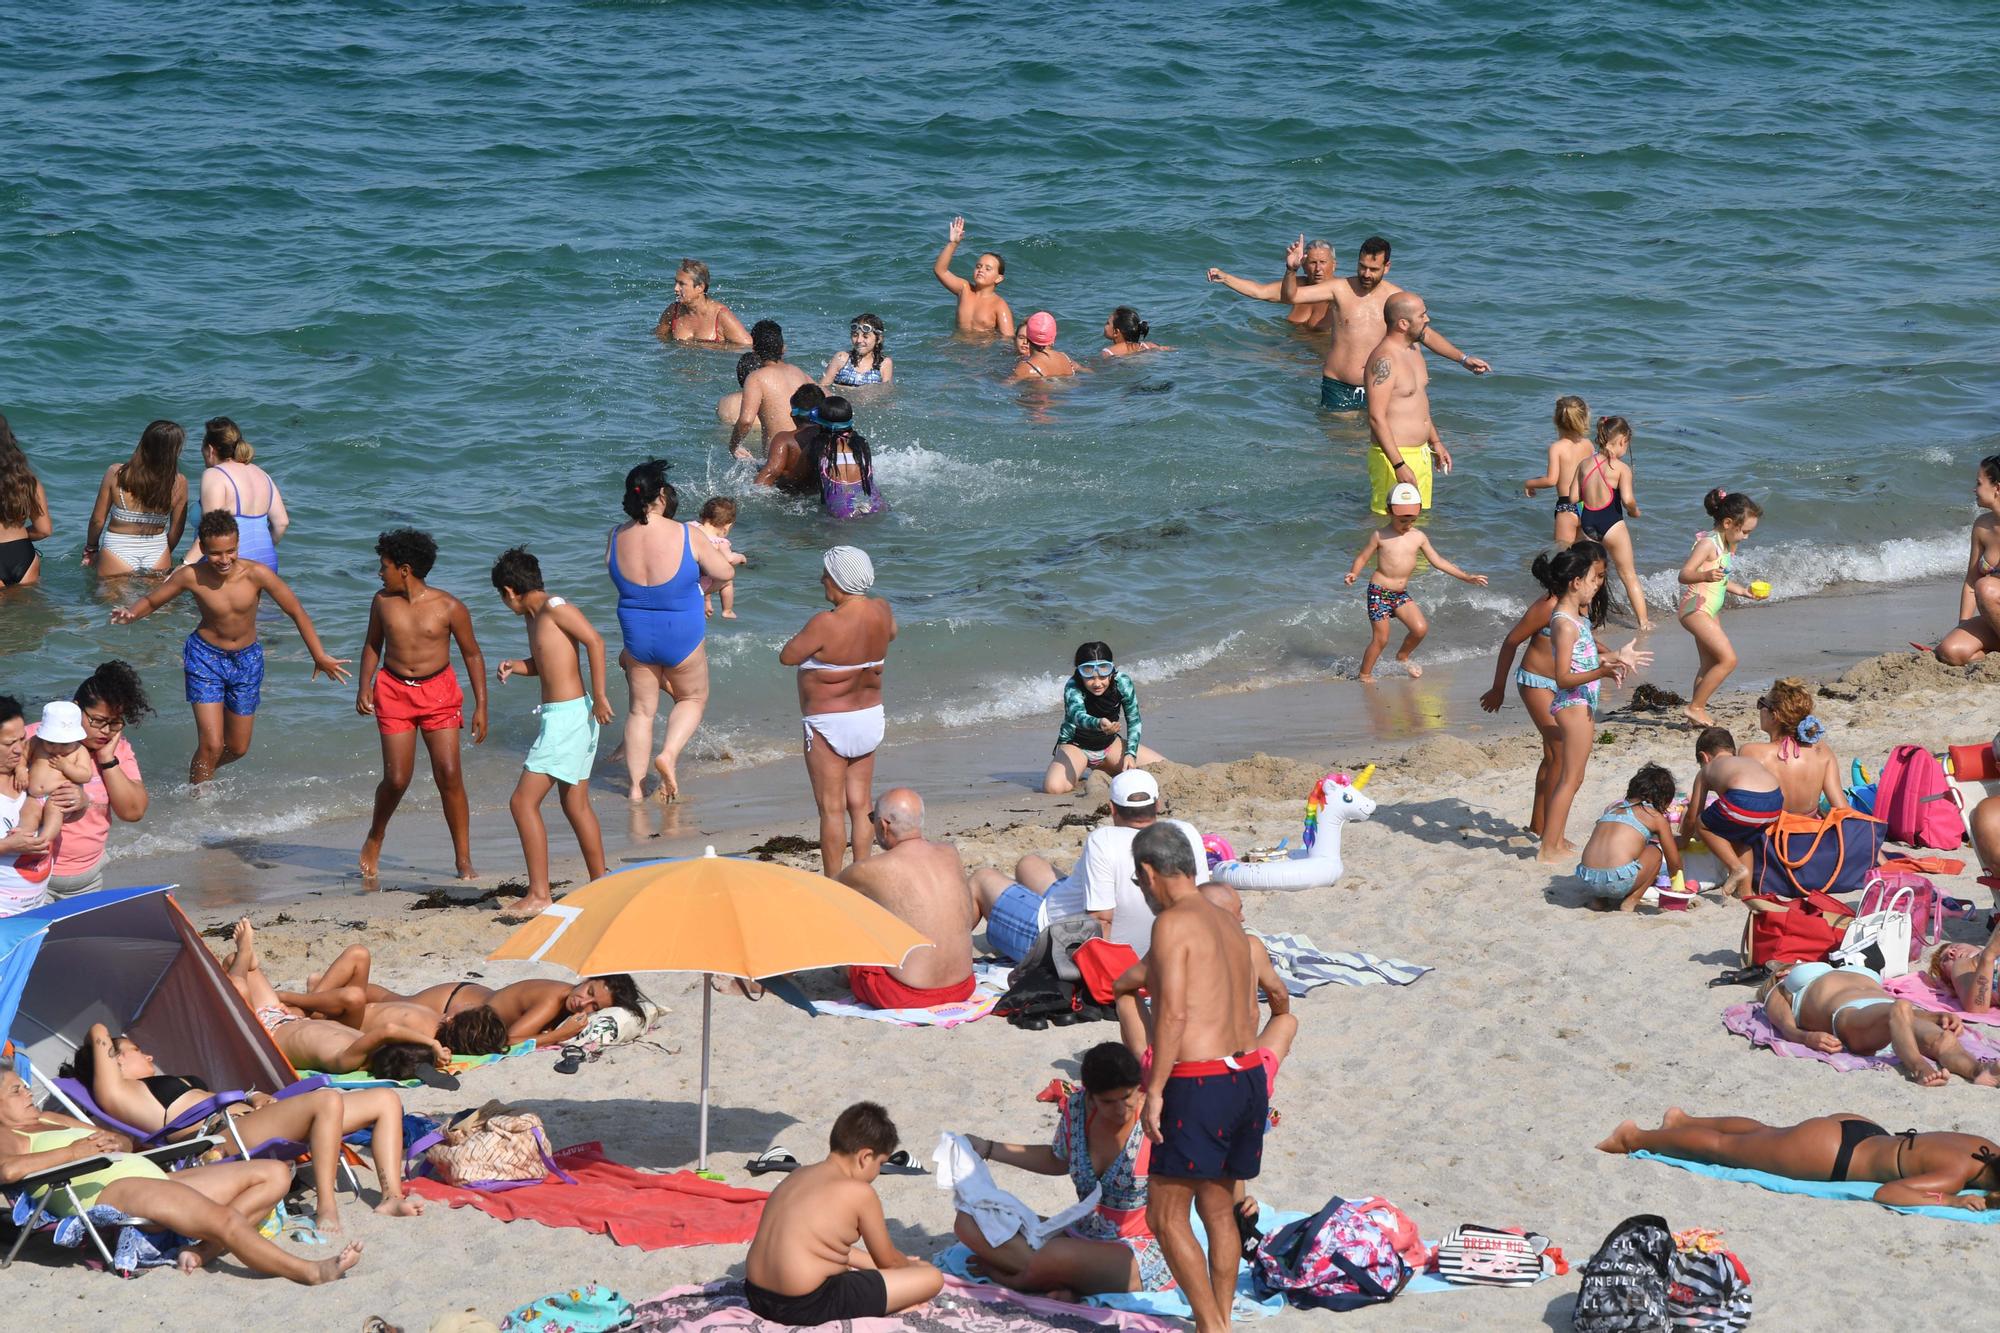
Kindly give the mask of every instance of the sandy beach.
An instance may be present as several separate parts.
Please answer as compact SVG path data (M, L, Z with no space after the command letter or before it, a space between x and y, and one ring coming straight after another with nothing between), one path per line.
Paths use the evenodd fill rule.
M1653 1125L1668 1106L1782 1122L1848 1109L1894 1127L1976 1130L1990 1124L1994 1093L1961 1083L1925 1090L1883 1071L1848 1073L1755 1050L1720 1026L1719 1013L1751 992L1703 984L1735 959L1742 909L1705 898L1693 913L1606 916L1584 910L1567 875L1550 877L1520 835L1535 744L1517 715L1503 714L1486 733L1438 733L1387 751L1350 745L1159 770L1173 813L1245 845L1297 834L1302 794L1326 768L1378 760L1376 818L1346 830L1347 876L1331 890L1245 896L1250 925L1436 968L1409 988L1321 988L1297 1003L1303 1031L1273 1101L1284 1119L1270 1137L1257 1196L1279 1207L1311 1210L1332 1194L1381 1194L1405 1208L1432 1238L1465 1221L1543 1231L1579 1266L1614 1223L1635 1212L1661 1212L1674 1227L1718 1227L1753 1274L1760 1327L1810 1327L1870 1310L1938 1308L1988 1292L1980 1229L1852 1204L1778 1196L1592 1150L1623 1118ZM306 1290L230 1272L119 1283L28 1251L18 1301L25 1319L69 1325L189 1327L255 1292L262 1322L320 1329L356 1329L370 1313L414 1329L452 1308L499 1314L556 1287L594 1278L639 1299L676 1284L741 1273L742 1246L642 1252L597 1237L436 1207L414 1222L347 1213L369 1248L360 1269L330 1289ZM1054 1112L1033 1094L1111 1030L1108 1024L1025 1033L993 1018L947 1032L807 1015L779 1003L724 999L717 1002L712 1158L733 1183L750 1184L743 1160L774 1143L816 1156L833 1112L862 1095L883 1099L919 1158L947 1128L1034 1142L1049 1135ZM599 1139L620 1162L673 1170L694 1163L700 997L690 977L652 977L646 989L671 1011L647 1044L616 1048L572 1077L553 1073L553 1052L470 1073L460 1093L410 1092L410 1108L435 1114L500 1096L542 1114L557 1144ZM497 982L532 973L478 960L505 938L492 904L419 911L416 893L298 890L320 871L285 863L266 873L295 880L294 892L252 906L268 972L295 981L358 936L375 946L378 978L394 986L472 972ZM1833 679L1819 703L1837 753L1874 763L1896 742L1965 743L2000 729L2000 663L1951 670L1906 653L1864 660ZM1006 863L1027 850L1071 858L1100 809L1101 790L1059 803L1025 793L933 811L933 833L956 841L969 863ZM1370 1315L1370 1324L1395 1329L1566 1327L1575 1275L1527 1288L1406 1297ZM1691 733L1656 715L1607 713L1572 831L1653 759L1692 779ZM880 1187L898 1245L925 1255L950 1244L950 1199L924 1179L885 1179ZM1007 1183L1050 1212L1068 1201L1063 1182L1010 1174ZM198 925L224 926L233 912L189 894ZM1741 736L1753 724L1740 691L1718 713ZM1327 1316L1288 1311L1260 1327L1319 1327ZM1987 901L1967 875L1940 881L1945 892Z

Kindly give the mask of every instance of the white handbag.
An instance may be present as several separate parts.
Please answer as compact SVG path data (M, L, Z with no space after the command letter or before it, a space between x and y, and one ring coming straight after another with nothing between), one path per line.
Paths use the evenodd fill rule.
M1911 906L1916 898L1914 889L1906 887L1897 891L1880 910L1855 918L1848 926L1840 946L1831 954L1831 960L1840 965L1862 965L1874 970L1884 981L1910 972L1910 948L1912 932Z

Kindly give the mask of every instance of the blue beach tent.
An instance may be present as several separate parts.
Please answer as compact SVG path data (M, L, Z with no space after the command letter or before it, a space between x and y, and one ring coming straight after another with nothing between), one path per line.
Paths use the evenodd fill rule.
M43 1078L50 1077L84 1040L92 1023L103 1021L114 1035L129 1034L167 1071L197 1075L215 1089L278 1091L297 1076L230 983L224 971L165 886L99 890L0 920L0 1030Z

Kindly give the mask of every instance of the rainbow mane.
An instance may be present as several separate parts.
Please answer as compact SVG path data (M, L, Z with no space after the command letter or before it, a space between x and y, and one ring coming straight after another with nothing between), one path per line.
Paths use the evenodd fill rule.
M1347 779L1344 774L1328 773L1313 786L1306 802L1302 842L1306 850L1310 851L1315 845L1320 814L1326 805L1325 789L1330 782L1346 785Z

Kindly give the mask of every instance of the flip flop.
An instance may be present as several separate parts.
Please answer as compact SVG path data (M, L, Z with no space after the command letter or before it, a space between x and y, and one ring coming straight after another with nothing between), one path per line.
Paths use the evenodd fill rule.
M1771 969L1768 964L1757 964L1725 971L1706 984L1711 988L1729 985L1755 985L1760 983L1771 975Z
M749 1160L746 1166L751 1175L756 1176L776 1172L789 1172L795 1170L801 1165L793 1153L781 1146L773 1146Z
M429 1065L422 1065L417 1068L412 1075L418 1082L434 1088L453 1091L459 1090L461 1083L456 1076Z
M1232 1205L1232 1212L1239 1234L1239 1242L1243 1258L1247 1262L1255 1264L1262 1236L1254 1217L1245 1215L1244 1205L1253 1202L1247 1198Z
M900 1148L889 1156L881 1170L881 1174L890 1175L910 1175L921 1176L929 1174L925 1169L914 1163L908 1150Z

